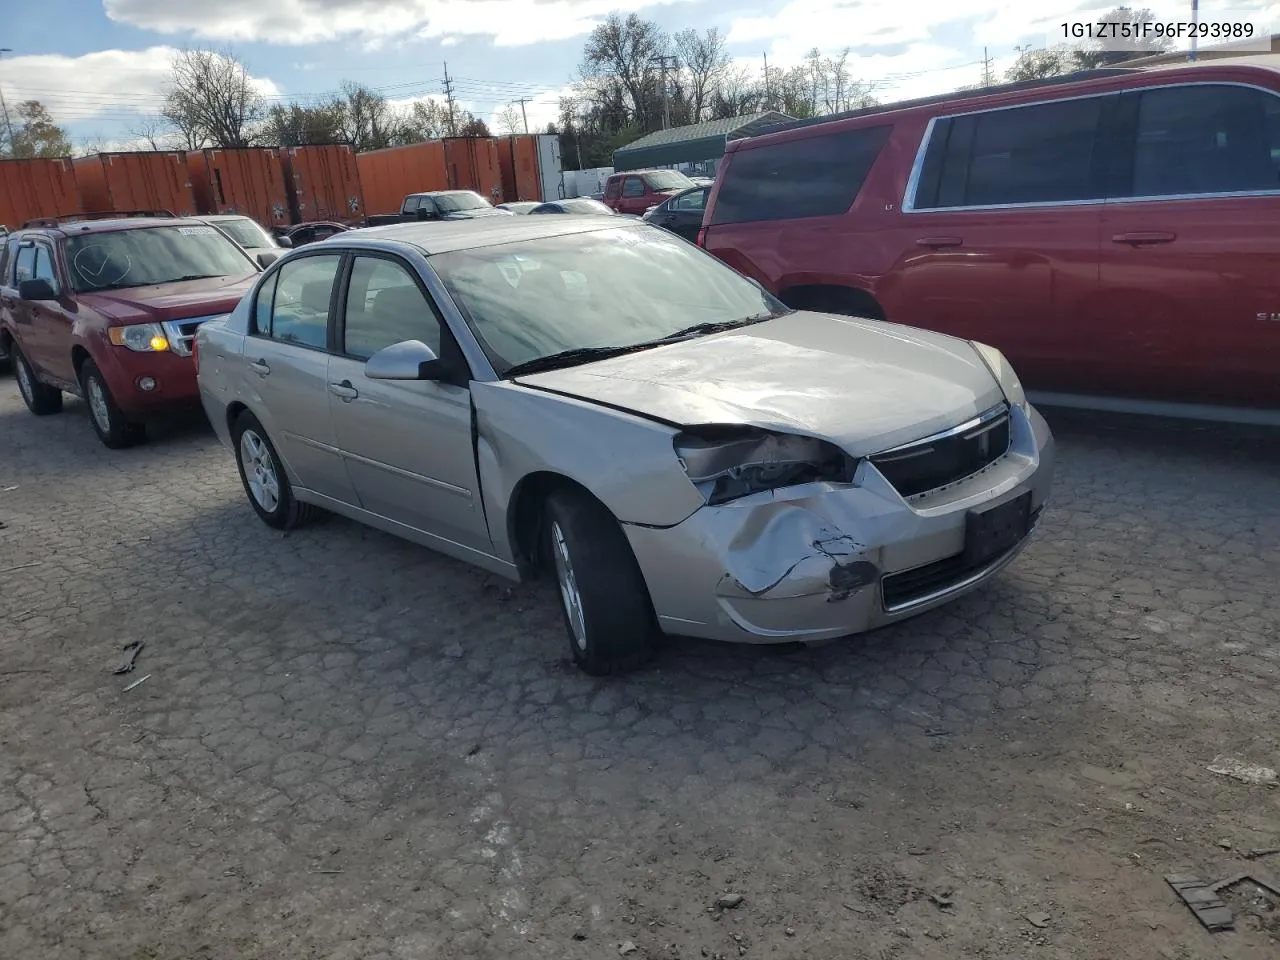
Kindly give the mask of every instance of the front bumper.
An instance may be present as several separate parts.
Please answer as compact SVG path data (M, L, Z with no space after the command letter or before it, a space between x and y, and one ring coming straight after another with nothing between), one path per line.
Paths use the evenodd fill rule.
M1055 445L1048 425L1034 408L1012 409L1009 451L979 473L945 489L906 502L869 461L862 461L852 485L816 483L757 495L722 505L703 507L675 527L657 528L623 525L649 589L660 626L667 633L721 640L760 643L827 640L864 631L921 613L971 591L1002 570L1027 545L1051 489ZM962 564L968 511L997 505L1030 493L1032 530L1012 548L976 567Z
M116 403L127 416L142 418L172 409L199 406L200 400L193 358L169 352L141 353L131 351L126 348L109 345L104 347L99 357L95 357ZM145 390L138 384L145 377L155 382L151 390Z

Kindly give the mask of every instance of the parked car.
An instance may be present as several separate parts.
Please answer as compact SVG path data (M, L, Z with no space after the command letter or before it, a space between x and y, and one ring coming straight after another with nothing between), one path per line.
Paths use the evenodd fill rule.
M260 267L243 249L215 227L193 218L134 217L114 214L106 218L75 217L37 221L8 235L0 252L0 345L12 354L21 395L31 412L42 417L62 411L64 391L86 399L95 433L110 448L126 447L144 438L147 418L179 406L197 404L198 393L190 349L196 329L208 319L228 315L251 285Z
M368 216L366 226L381 226L393 223L419 221L450 221L495 216L511 216L510 211L495 208L489 200L471 190L451 190L419 193L407 195L398 214Z
M617 212L639 215L673 195L694 185L688 177L678 171L661 169L633 171L611 174L606 182L602 201Z
M1054 402L1123 409L1178 412L1169 402L1280 408L1280 237L1273 227L1280 203L1280 58L1267 56L1137 69L1109 69L862 111L831 121L790 126L728 145L704 220L703 245L793 306L894 320L991 343L1007 353L1032 388L1047 391Z
M271 527L288 529L324 507L516 580L545 568L556 577L572 655L591 674L639 663L650 653L655 631L747 642L816 641L899 620L972 590L1010 562L1027 541L1050 491L1053 437L995 348L909 327L795 311L695 246L642 222L600 217L523 217L514 219L366 228L288 254L270 268L228 319L202 325L197 335L200 390L210 421L235 454L250 506Z
M511 213L519 215L527 215L541 204L537 201L512 201L498 204L497 209L505 210Z
M283 233L277 235L290 240L290 246L295 247L325 239L336 234L348 231L350 227L344 224L332 221L318 221L297 224L283 229Z
M527 212L532 215L551 214L598 215L615 216L615 211L602 203L585 197L577 197L544 202Z
M645 212L642 218L646 221L669 230L692 241L696 241L701 226L710 186L696 186L678 193Z
M263 266L267 265L285 249L292 246L292 242L288 236L274 236L253 219L244 215L217 214L203 215L195 218L218 229L243 248Z

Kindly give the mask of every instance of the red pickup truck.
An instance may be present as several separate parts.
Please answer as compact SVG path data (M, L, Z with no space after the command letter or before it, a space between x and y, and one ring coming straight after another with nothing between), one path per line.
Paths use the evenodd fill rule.
M85 398L93 427L104 444L114 449L129 446L144 438L147 418L173 408L200 404L191 349L195 330L201 322L229 314L252 284L261 267L220 231L201 221L164 216L129 216L114 214L107 218L77 217L31 222L4 238L0 254L0 354L11 356L21 395L31 412L42 417L62 411L64 392Z

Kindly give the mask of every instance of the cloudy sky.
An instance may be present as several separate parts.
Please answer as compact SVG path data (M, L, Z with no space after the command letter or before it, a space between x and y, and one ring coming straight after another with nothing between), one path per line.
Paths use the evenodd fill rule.
M732 56L755 70L767 53L771 64L790 65L815 45L825 51L852 50L857 77L878 82L882 101L938 92L979 81L985 48L999 70L1011 61L1015 44L1045 45L1047 32L1063 22L1085 20L1116 5L1090 0L844 0L210 0L7 0L0 11L0 45L11 49L0 60L0 88L9 102L39 98L79 143L127 138L142 116L158 112L170 55L179 47L230 47L244 60L268 97L306 101L326 94L347 78L374 87L395 101L439 93L446 62L462 103L481 117L492 117L514 100L527 96L530 125L554 120L559 95L571 78L587 34L609 11L634 11L668 29L719 27L728 36ZM1201 0L1201 19L1247 11L1280 24L1280 2ZM1173 2L1142 3L1168 19L1187 19L1191 1Z

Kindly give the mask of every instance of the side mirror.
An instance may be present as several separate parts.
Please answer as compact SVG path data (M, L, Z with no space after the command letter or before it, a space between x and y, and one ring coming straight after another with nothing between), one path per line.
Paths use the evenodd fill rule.
M280 255L276 253L267 251L263 251L256 254L256 259L259 265L264 269L268 267L278 259Z
M278 245L282 248L288 249L293 247L293 240L288 236L280 236L276 238Z
M403 381L440 380L445 374L444 365L430 347L418 340L408 340L385 347L367 360L364 369L365 376L370 379Z
M50 301L58 299L57 295L49 282L42 278L22 280L18 286L19 299L31 301Z

